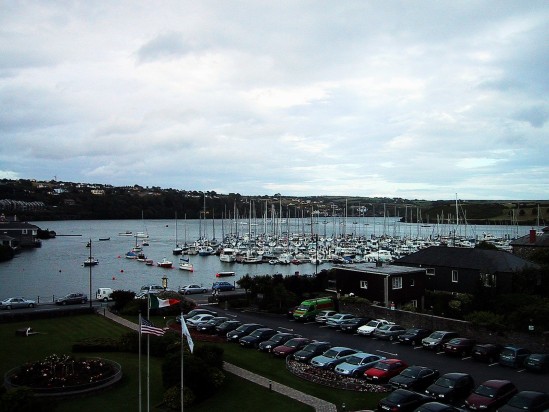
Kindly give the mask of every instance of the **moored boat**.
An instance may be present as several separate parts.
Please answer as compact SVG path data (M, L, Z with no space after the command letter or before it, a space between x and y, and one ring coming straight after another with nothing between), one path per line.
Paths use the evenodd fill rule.
M189 259L180 258L179 268L180 270L184 270L192 272L194 271L194 266L190 261L189 263Z
M98 264L99 262L98 260L92 257L88 257L83 263L84 266L93 266Z
M224 271L222 272L218 272L216 275L216 277L226 277L235 276L235 272L228 271Z
M173 262L168 260L164 257L161 261L157 262L157 266L159 267L168 268L172 268L173 264Z

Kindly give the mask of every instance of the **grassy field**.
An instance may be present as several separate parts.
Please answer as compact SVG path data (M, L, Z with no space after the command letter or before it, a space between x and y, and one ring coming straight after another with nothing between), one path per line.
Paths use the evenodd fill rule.
M0 369L2 375L10 369L26 362L39 360L53 353L60 354L70 354L73 343L88 337L119 337L128 330L100 316L87 315L0 324ZM287 371L282 360L273 358L257 351L244 349L234 344L223 344L226 361L252 371L275 381L326 400L340 406L345 402L346 410L373 409L378 399L386 395L361 393L330 389L301 380ZM241 379L228 373L227 384L216 396L201 404L186 409L190 411L205 411L209 410L228 411L255 411L261 404L261 410L266 412L283 410L287 412L311 411L312 408ZM123 380L114 388L95 396L61 401L56 409L61 412L78 410L82 412L103 410L116 411L138 410L139 391L138 355L126 353L106 353L89 355L108 358L121 364L124 372ZM151 410L160 410L163 391L160 370L162 359L151 358L150 373L150 388ZM30 326L38 334L27 337L15 336L15 330ZM146 402L146 391L144 371L145 358L142 356L142 400Z

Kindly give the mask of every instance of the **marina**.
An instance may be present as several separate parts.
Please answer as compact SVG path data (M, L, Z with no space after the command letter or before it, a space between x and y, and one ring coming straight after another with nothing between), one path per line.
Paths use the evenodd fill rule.
M176 290L190 282L208 288L216 281L218 273L235 273L228 278L231 283L245 275L286 274L310 275L338 264L348 264L379 260L386 262L430 245L446 244L451 247L472 247L477 242L486 240L505 250L509 240L528 234L531 226L503 225L485 226L445 224L437 225L424 225L399 222L399 218L384 218L361 217L350 220L335 218L313 221L298 219L263 219L251 222L223 221L186 220L177 222L162 219L154 220L68 221L31 222L43 229L55 230L57 238L44 240L40 248L26 249L9 261L0 263L0 297L21 296L41 302L50 302L56 297L75 292L90 293L100 287L136 291L146 284L161 284L162 277L168 277L168 288ZM175 224L185 235L184 243L176 240ZM181 255L171 255L175 244L181 244ZM83 264L91 257L100 264L89 266ZM157 265L176 260L174 264ZM146 233L139 230L146 224Z

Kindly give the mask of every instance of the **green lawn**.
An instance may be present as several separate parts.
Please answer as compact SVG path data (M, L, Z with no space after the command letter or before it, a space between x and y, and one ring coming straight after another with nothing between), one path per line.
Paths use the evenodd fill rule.
M70 354L73 343L88 337L117 337L127 332L127 329L100 316L86 315L0 324L0 371L2 375L10 369L26 362L39 360L53 353L60 354ZM341 406L345 402L346 410L375 409L378 400L385 395L364 393L332 389L307 382L294 376L286 370L284 361L254 350L242 348L238 345L222 343L226 361L259 374L280 383ZM294 412L310 412L312 408L232 375L228 374L227 383L216 396L201 404L185 409L191 411L256 411L260 404L262 412L277 411ZM108 358L121 364L125 376L115 388L105 391L100 395L61 401L56 411L96 412L100 410L119 411L138 410L139 391L138 355L126 353L104 353L88 355ZM150 358L150 409L159 411L163 392L160 370L162 359ZM142 399L145 411L146 393L145 363L147 358L142 356ZM38 334L27 337L15 336L15 330L29 326ZM163 321L153 319L157 325ZM76 357L86 355L77 353Z

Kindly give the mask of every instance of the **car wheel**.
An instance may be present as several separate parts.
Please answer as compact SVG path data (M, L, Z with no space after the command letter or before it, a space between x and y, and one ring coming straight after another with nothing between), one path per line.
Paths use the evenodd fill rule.
M103 298L104 303L105 302L108 302L108 298L104 297L106 298Z
M438 352L440 352L442 350L442 346L440 345L436 345L435 347L435 351Z
M63 300L62 305L66 305L67 303L68 302L64 301Z
M7 305L6 308L7 310L11 310L12 309L11 305Z
M85 304L86 302L85 298L84 300L83 298L81 301L82 304Z
M33 305L32 303L28 305L29 308L33 308L34 307L34 303Z
M390 336L389 339L390 341L394 341L394 336Z
M416 341L414 340L412 340L411 343L412 346L416 346Z
M493 364L495 360L493 356L489 356L491 357L488 357L488 363L492 364L492 362Z

